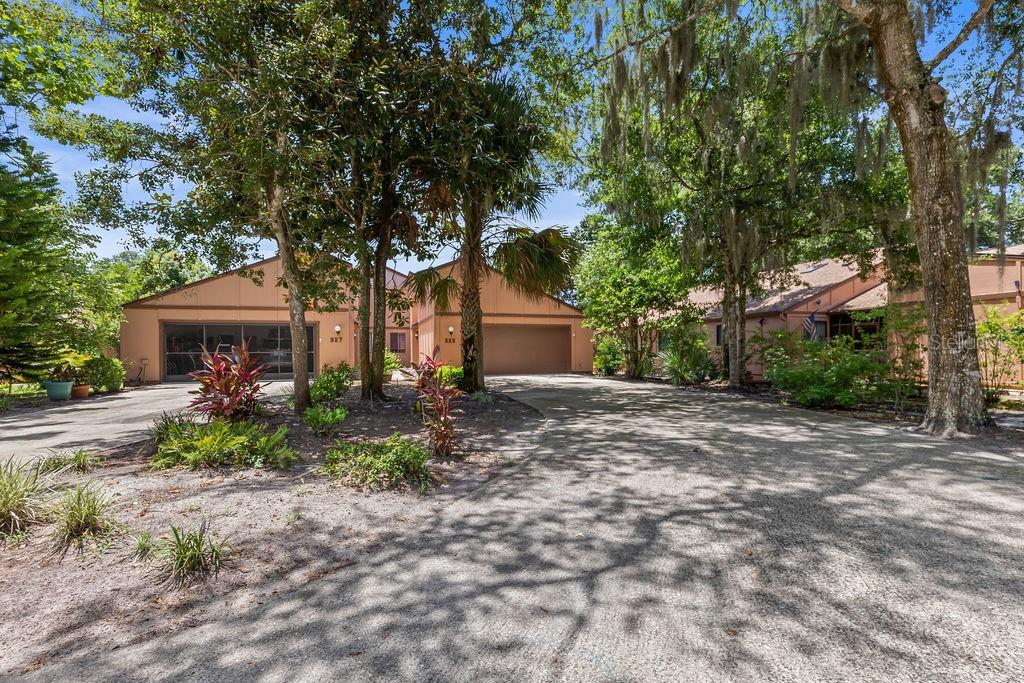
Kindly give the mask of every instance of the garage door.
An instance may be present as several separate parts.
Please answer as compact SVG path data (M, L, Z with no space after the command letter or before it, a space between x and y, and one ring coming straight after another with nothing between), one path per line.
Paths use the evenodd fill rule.
M569 326L546 325L484 325L484 371L488 374L532 374L569 372L571 361L571 331Z

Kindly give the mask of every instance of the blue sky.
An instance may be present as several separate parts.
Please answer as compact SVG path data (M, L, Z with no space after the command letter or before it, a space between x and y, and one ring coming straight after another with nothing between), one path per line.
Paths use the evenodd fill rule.
M54 171L67 198L72 200L76 193L75 173L102 166L102 161L92 160L86 152L61 144L35 134L25 127L22 131L37 150L44 153L49 157ZM539 229L558 225L569 227L576 226L586 212L582 206L582 198L571 188L558 188L548 199L540 219L527 223ZM111 98L99 97L79 108L83 111L128 121L155 123L156 119L134 111L126 103ZM98 257L112 256L128 248L137 248L125 231L96 228L94 234L101 239L96 249ZM399 270L406 271L416 268L423 264L402 260L394 264ZM125 193L128 199L144 197L140 188L128 187ZM277 252L273 242L267 241L263 247L265 257ZM442 254L441 259L447 259L451 254Z

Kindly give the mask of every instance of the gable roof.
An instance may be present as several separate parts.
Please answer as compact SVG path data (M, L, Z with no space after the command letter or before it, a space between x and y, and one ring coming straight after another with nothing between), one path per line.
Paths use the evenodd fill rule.
M845 263L838 259L826 259L797 264L790 270L790 276L798 279L798 284L768 289L762 298L749 298L745 312L748 316L770 313L783 313L803 302L822 294L833 287L859 276L859 270L856 265ZM698 306L707 306L705 319L721 319L721 305L722 289L701 288L692 291L688 297L689 302Z
M1024 257L1024 244L1019 244L1017 245L1007 245L1005 251L1005 255L1009 257ZM980 256L994 256L998 255L998 248L987 248L978 250L977 254Z
M121 308L143 303L210 282L227 276L234 275L246 270L251 270L280 259L279 253L275 255L267 258L216 274L176 287L124 303ZM388 277L393 283L392 287L403 287L409 276L387 266Z
M889 292L888 285L884 282L839 305L832 310L839 312L866 311L886 306L889 300Z

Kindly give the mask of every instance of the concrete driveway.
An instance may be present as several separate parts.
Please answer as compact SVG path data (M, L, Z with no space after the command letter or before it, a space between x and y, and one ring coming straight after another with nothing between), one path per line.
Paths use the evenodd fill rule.
M493 381L549 418L541 448L515 468L347 568L261 605L223 612L218 620L86 661L53 662L35 675L41 679L170 680L501 680L641 681L744 680L1017 680L1024 667L1024 479L1021 460L974 451L967 442L946 442L867 423L723 395L682 391L666 386L564 376Z
M141 387L112 394L94 396L84 400L55 402L36 408L15 409L0 415L0 462L11 456L22 462L47 455L49 449L89 448L102 449L142 439L154 420L164 412L177 412L187 407L193 397L187 393L195 388L194 383L172 383ZM289 384L285 382L270 382L264 391L269 395L279 393Z

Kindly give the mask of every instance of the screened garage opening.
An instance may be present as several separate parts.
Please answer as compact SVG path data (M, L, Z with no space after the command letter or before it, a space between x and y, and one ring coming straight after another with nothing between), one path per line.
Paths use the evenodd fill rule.
M216 349L229 354L232 346L239 345L243 339L248 339L250 352L257 354L261 362L269 365L270 369L265 377L269 379L284 379L292 377L291 340L289 325L269 324L168 324L163 327L164 376L166 381L190 381L189 373L203 368L202 359L202 344L213 353ZM316 369L314 335L314 326L306 327L309 368L313 373Z
M484 370L486 374L544 374L569 372L571 368L571 327L559 325L484 325Z

